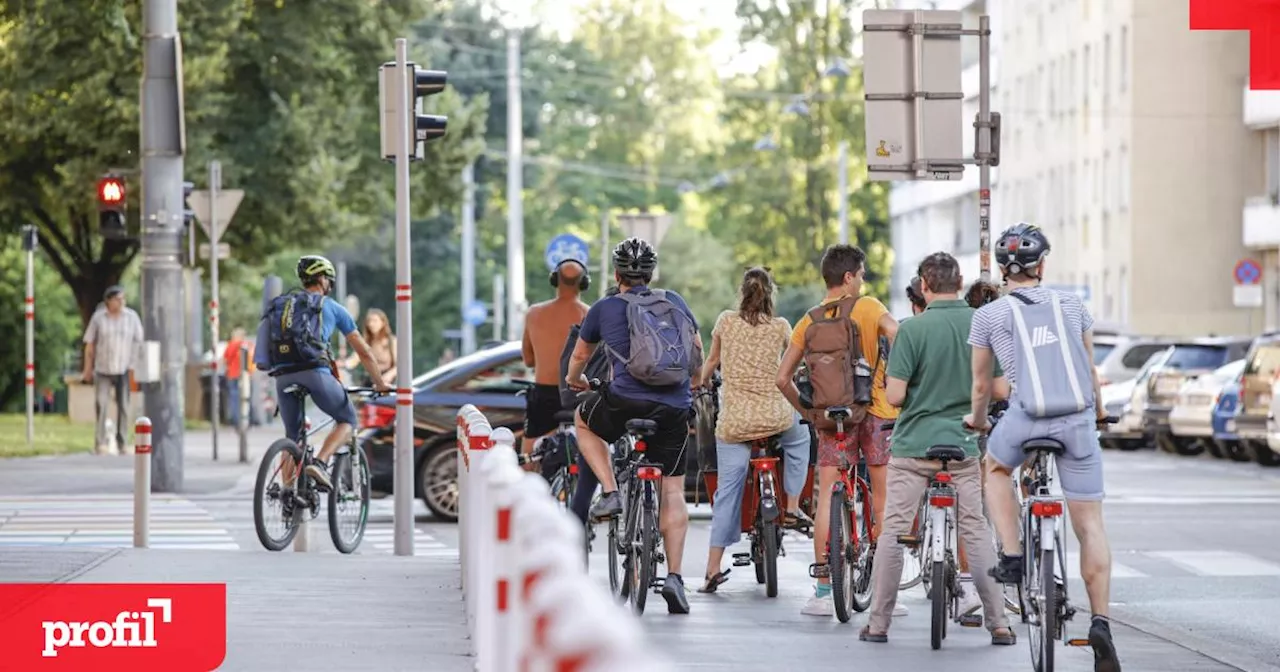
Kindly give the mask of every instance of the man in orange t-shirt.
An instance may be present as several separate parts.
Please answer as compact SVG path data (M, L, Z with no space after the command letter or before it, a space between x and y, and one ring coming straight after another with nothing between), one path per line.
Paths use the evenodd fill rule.
M242 328L238 327L232 330L231 339L227 342L223 355L225 373L224 378L226 382L231 424L238 427L240 423L241 397L241 384L240 379L242 375L247 375L244 364L248 364L248 371L252 372L253 350L253 344L246 341L246 331ZM241 349L247 345L249 350L248 362L242 362Z

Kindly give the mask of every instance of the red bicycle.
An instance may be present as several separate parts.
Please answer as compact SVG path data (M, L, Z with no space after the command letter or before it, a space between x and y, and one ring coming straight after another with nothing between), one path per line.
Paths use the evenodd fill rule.
M857 470L856 464L846 464L842 466L840 478L833 486L826 563L811 565L810 576L821 579L824 573L830 578L836 615L840 622L847 623L854 612L864 612L869 606L871 595L871 579L875 544L872 537L873 523L873 510L870 486ZM836 423L836 436L842 456L847 438L843 423L851 417L851 410L846 407L831 407L826 410L826 416Z

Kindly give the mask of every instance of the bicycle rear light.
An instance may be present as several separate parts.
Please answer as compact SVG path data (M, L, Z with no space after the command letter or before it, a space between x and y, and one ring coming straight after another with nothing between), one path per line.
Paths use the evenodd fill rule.
M1042 501L1038 502L1033 502L1031 506L1031 511L1033 516L1042 518L1049 517L1057 517L1062 515L1063 511L1063 505L1061 501Z
M950 473L946 472L938 472L935 476L935 480L940 483L948 484L952 482L952 477Z
M838 431L835 435L837 440L842 442L846 440L846 434L842 431Z
M657 467L639 467L637 470L637 477L642 480L653 481L659 480L662 475L661 469Z
M641 440L636 440L634 450L637 452L645 452L647 447L645 441Z
M577 475L579 471L578 466L576 463L568 465L568 470L570 475Z
M956 498L954 494L949 493L947 494L943 494L931 495L929 499L930 505L935 507L946 508L954 506L956 502Z

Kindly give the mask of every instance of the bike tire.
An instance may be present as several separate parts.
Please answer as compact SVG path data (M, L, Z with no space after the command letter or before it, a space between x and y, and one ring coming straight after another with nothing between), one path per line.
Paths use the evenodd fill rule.
M837 618L842 623L848 623L854 612L852 603L853 589L851 568L848 559L849 535L852 528L847 503L847 494L842 486L837 486L832 493L828 539L827 560L833 601Z
M779 545L778 541L779 531L776 523L766 522L761 527L762 548L766 593L767 598L775 598L778 593L778 573L777 562Z
M851 513L852 529L857 531L856 540L852 545L852 552L849 565L851 569L851 604L854 610L860 613L864 612L869 608L872 595L872 579L874 563L874 547L872 543L873 507L869 489L860 482L858 490L859 495L855 509Z
M367 461L360 447L355 446L352 452L335 456L332 478L333 486L330 490L328 500L328 524L331 538L336 549L341 553L349 554L355 551L361 543L366 530L370 503L370 477ZM348 491L360 502L356 527L350 539L345 538L341 529L338 514L340 501ZM356 483L350 482L354 476Z
M607 543L608 567L610 587L614 596L621 601L626 598L623 592L625 568L623 564L626 556L618 551L622 540L618 517L614 516L608 521Z
M945 563L934 561L931 568L931 582L932 586L931 595L931 646L933 650L938 650L946 636L947 606L950 600L950 587L946 574L947 568Z
M639 516L640 520L638 540L639 548L633 551L634 555L632 564L634 580L631 586L631 596L634 613L638 616L643 614L647 598L652 589L654 570L654 552L656 544L657 525L652 513L648 511L642 511Z
M286 530L283 536L278 538L272 537L266 529L264 517L264 498L269 479L272 477L272 464L281 453L287 453L293 460L295 469L299 472L295 477L295 482L302 478L301 451L293 441L285 437L272 443L266 451L261 459L256 480L253 507L255 531L260 542L268 551L281 551L292 542L298 531L298 524L303 514L303 508L294 505L292 518L286 521Z
M1036 668L1036 672L1053 672L1058 612L1058 593L1054 579L1055 553L1045 549L1039 556L1041 588L1044 606L1040 621L1041 625L1040 650L1038 657L1033 651L1033 661L1038 660L1039 664Z

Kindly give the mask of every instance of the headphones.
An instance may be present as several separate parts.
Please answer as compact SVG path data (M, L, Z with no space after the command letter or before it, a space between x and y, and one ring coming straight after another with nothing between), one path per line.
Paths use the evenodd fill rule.
M572 258L568 258L559 262L549 276L549 280L552 287L558 287L559 283L559 271L562 266L569 263L575 263L582 267L583 271L579 281L578 288L582 291L586 291L590 286L590 279L589 270L585 264L577 259Z

